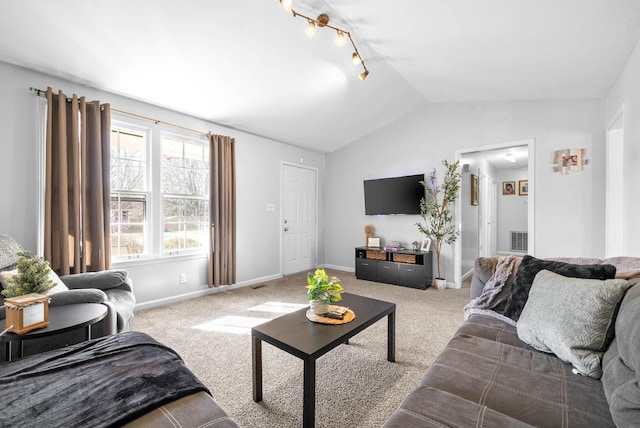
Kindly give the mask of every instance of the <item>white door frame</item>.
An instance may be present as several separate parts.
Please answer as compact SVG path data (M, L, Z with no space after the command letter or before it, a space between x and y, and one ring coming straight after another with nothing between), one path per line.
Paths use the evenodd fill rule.
M606 136L606 188L605 202L605 258L625 255L625 236L624 231L626 218L624 197L626 193L624 176L625 172L625 152L624 133L626 105L624 102L613 115L608 122Z
M315 216L315 227L314 231L315 237L315 246L314 250L315 258L315 265L318 265L318 213L319 207L318 202L319 198L318 191L319 187L318 178L318 168L313 167L297 163L285 161L281 161L280 169L281 173L280 182L281 180L280 191L280 210L278 226L279 227L280 267L280 275L284 276L284 196L285 198L284 191L285 186L284 175L284 170L285 166L294 167L313 171L315 175L315 205L316 209Z
M481 152L518 146L527 146L528 148L528 207L528 254L535 255L535 208L534 204L535 188L535 138L529 138L527 139L477 147L455 150L455 160L460 160L465 154ZM453 243L454 265L454 288L461 288L462 284L462 249L460 243L460 238ZM458 196L455 202L455 217L456 227L461 230L462 209L461 200Z

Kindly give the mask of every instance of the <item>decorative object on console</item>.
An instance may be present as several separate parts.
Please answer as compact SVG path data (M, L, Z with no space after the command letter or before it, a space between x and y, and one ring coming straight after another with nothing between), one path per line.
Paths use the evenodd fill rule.
M421 216L424 222L415 224L426 237L435 239L435 248L437 264L437 277L434 283L437 289L446 283L441 273L441 251L443 243L452 244L456 241L459 233L453 220L453 216L448 205L456 200L460 189L461 175L459 171L459 161L450 164L445 158L443 162L445 170L441 185L438 181L435 167L427 180L420 183L426 188L427 197L422 199L420 205Z
M420 247L420 243L419 245L418 241L413 241L412 244L412 250L414 251L418 251Z
M432 240L431 242L431 238L427 237L425 238L423 238L422 243L420 247L420 251L425 252L426 252L430 251Z
M374 232L374 228L372 225L368 224L367 224L364 229L365 233L365 245L369 246L368 245L368 241L371 236L372 238L373 230Z
M367 240L367 247L378 248L380 248L380 238L378 237L369 237Z
M318 315L325 314L329 309L329 304L343 300L340 293L345 289L339 284L340 279L334 276L330 278L326 273L324 269L317 269L313 274L309 273L307 277L307 294L310 301L310 307L312 312Z

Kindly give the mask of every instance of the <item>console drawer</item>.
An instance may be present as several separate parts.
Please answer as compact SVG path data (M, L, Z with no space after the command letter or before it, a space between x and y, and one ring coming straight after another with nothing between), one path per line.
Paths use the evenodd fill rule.
M406 286L415 288L426 289L428 285L428 279L423 265L412 265L400 264L399 267L399 283Z
M377 262L372 260L364 259L356 259L356 278L364 280L376 281L376 266Z
M376 270L377 274L377 280L380 281L393 284L399 284L398 264L393 262L378 261Z

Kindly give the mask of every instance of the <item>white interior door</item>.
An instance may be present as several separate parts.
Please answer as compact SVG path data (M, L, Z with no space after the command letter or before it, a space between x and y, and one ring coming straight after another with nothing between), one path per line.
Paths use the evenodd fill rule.
M283 205L282 230L283 254L283 274L287 275L315 268L317 261L317 170L299 166L283 164Z

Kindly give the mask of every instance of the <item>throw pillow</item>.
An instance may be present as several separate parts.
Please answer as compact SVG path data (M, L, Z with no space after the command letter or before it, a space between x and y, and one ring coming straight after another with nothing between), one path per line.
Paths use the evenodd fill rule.
M0 234L0 269L6 269L11 267L17 264L18 260L17 253L23 250L23 249L14 239L7 235Z
M549 260L538 259L528 255L524 255L511 288L511 292L505 306L504 315L518 322L518 320L527 300L531 286L536 275L543 269L568 277L591 279L597 279L601 280L614 278L616 273L616 269L613 265L603 264L581 265Z
M553 353L562 360L571 364L582 374L599 379L602 375L601 362L603 354L613 338L615 318L619 304L629 286L626 280L618 279L600 280L569 278L544 270L536 275L528 299L517 324L517 334L522 341L541 351Z
M51 280L52 280L54 284L50 290L45 294L49 295L54 294L63 291L68 291L69 289L60 278L53 270L51 270L49 276Z
M49 295L57 293L61 291L67 291L68 287L64 283L54 271L50 269L49 277L53 281L53 285L46 294ZM18 273L17 269L9 271L4 271L0 272L0 283L2 286L2 288L7 288L8 280L14 276Z
M17 269L12 269L14 270L2 271L0 273L0 284L2 288L2 289L6 289L8 285L8 280L17 274Z

